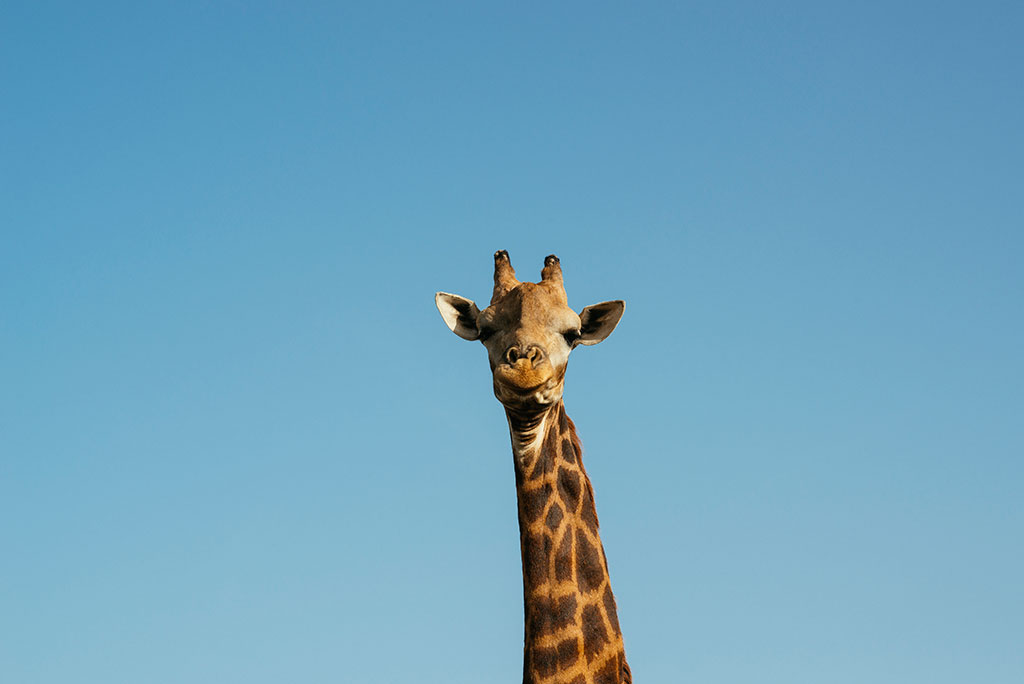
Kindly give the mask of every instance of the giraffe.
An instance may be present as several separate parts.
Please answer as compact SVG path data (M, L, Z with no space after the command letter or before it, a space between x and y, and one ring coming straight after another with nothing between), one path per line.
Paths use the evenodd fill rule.
M494 288L489 306L481 311L472 300L439 291L434 298L445 324L460 338L482 341L488 353L495 395L505 409L511 436L517 496L524 589L524 684L631 684L632 678L626 658L603 547L600 539L592 485L583 466L581 442L562 402L565 373L569 354L576 346L598 344L612 332L624 311L624 301L609 301L584 308L578 315L568 306L559 259L554 255L546 256L539 283L518 282L506 251L495 252Z

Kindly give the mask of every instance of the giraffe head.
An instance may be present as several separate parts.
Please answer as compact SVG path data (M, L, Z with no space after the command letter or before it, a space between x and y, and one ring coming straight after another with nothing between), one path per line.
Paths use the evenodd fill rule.
M512 410L538 410L558 402L562 397L565 371L570 352L578 345L594 345L605 339L616 326L624 310L624 302L616 300L588 306L578 314L568 306L559 259L552 254L545 258L541 281L536 283L517 281L506 250L495 252L494 287L490 305L481 311L473 301L457 295L440 292L436 294L435 301L444 321L455 334L465 339L481 341L487 350L493 377L495 395L503 405Z

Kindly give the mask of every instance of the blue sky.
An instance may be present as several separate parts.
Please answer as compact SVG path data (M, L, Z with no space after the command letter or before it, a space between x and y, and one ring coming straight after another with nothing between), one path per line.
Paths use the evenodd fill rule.
M487 301L493 251L507 248L521 277L536 279L547 253L561 256L571 306L624 298L627 314L607 342L574 353L565 402L582 435L631 666L638 682L1018 683L1024 679L1024 315L1024 169L1024 12L1014 3L705 3L551 3L189 4L8 3L0 23L0 226L0 674L19 684L332 681L364 684L518 682L521 674L521 583L511 457L503 412L493 397L483 348L450 335L432 304L436 289Z

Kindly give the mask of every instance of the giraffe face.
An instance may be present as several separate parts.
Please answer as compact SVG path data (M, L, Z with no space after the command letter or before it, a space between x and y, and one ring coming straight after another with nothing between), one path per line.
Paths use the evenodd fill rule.
M547 256L540 283L520 282L516 280L506 252L500 251L495 256L495 287L490 305L481 312L472 301L456 295L437 292L436 303L443 318L450 329L464 339L481 341L486 348L493 377L495 395L506 408L522 410L539 409L558 402L562 396L565 372L570 352L577 346L598 344L612 332L625 309L622 301L605 302L585 308L578 314L568 306L557 256Z

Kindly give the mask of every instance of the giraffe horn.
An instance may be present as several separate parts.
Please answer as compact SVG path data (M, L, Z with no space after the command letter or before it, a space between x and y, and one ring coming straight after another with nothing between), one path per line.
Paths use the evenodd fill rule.
M507 250L499 250L494 255L495 266L494 275L494 287L491 302L492 305L505 294L519 285L519 281L516 279L515 272L511 264Z
M562 302L566 304L566 294L564 289L563 276L559 260L556 255L552 254L545 257L544 266L541 273L542 278L542 282L549 283L555 287L558 295Z
M544 266L541 273L542 277L542 281L551 281L562 285L562 272L559 259L556 255L552 254L545 257Z

